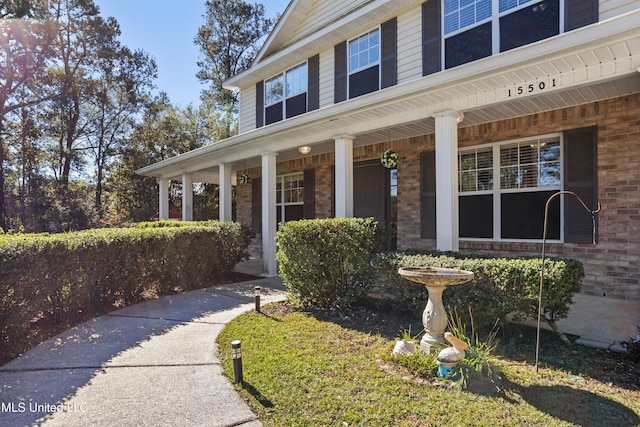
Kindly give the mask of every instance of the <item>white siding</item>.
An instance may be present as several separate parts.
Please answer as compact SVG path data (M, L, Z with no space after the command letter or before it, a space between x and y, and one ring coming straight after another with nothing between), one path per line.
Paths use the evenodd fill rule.
M366 0L353 0L349 1L339 0L315 0L312 7L298 25L287 43L288 45L297 40L324 26L327 23L331 22L344 15L349 11L354 9L369 1Z
M601 0L599 3L599 21L603 21L628 12L640 8L640 3L636 0Z
M256 103L256 92L255 85L246 88L242 88L240 93L239 122L239 134L256 128L256 115L255 111Z
M398 40L397 44L398 66L398 84L399 84L422 77L422 39L421 18L422 14L420 5L417 7L398 16Z
M334 51L332 47L320 53L320 66L319 83L320 87L319 100L319 106L322 108L334 104Z

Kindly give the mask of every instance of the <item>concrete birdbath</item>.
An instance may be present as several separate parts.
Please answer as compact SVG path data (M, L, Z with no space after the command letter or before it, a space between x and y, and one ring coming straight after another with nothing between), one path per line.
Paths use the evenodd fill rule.
M455 269L443 268L419 267L403 267L397 271L404 279L427 286L429 296L427 304L422 317L423 325L425 329L425 333L420 344L420 349L426 353L437 353L439 349L445 341L444 337L444 333L448 323L447 316L442 300L442 295L446 287L466 283L473 279L474 274L468 271Z

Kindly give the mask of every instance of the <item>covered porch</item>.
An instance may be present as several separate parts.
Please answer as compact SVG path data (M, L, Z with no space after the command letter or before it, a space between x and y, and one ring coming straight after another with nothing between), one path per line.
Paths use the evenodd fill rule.
M639 91L640 38L636 32L637 12L599 23L600 38L595 41L591 32L581 29L539 42L525 49L516 49L443 72L410 81L357 98L326 106L299 116L258 128L141 169L138 174L156 177L160 188L159 209L161 219L167 218L169 210L169 181L182 182L183 219L192 220L193 182L218 183L220 198L220 221L232 220L232 187L236 184L238 171L259 168L261 183L261 243L264 275L277 275L275 234L277 227L276 200L276 183L278 163L331 153L334 159L335 182L333 198L336 218L354 216L353 171L355 149L387 142L391 139L409 139L433 134L435 143L436 204L436 249L446 251L459 250L458 207L458 129L633 94ZM299 147L310 147L311 153L303 154Z

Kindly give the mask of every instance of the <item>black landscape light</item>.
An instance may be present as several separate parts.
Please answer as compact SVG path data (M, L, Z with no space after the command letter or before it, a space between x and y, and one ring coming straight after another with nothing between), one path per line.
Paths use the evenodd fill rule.
M241 340L235 340L231 342L232 350L233 367L234 375L234 384L242 384L243 382L242 362L241 347Z
M259 286L255 286L254 290L255 294L255 308L256 312L260 312L260 305L261 291L261 287Z

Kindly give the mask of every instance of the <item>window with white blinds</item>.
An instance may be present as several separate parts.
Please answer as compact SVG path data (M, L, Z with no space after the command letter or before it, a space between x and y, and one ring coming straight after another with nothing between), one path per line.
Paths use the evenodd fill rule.
M372 66L378 64L380 60L380 40L379 29L375 29L350 41L349 42L349 73L354 73Z
M561 135L557 134L537 138L525 139L459 150L458 157L459 220L461 238L496 239L521 239L536 240L542 237L542 222L546 200L552 194L561 189L562 183ZM551 215L548 237L552 239L561 239L561 206L557 203L551 206Z

